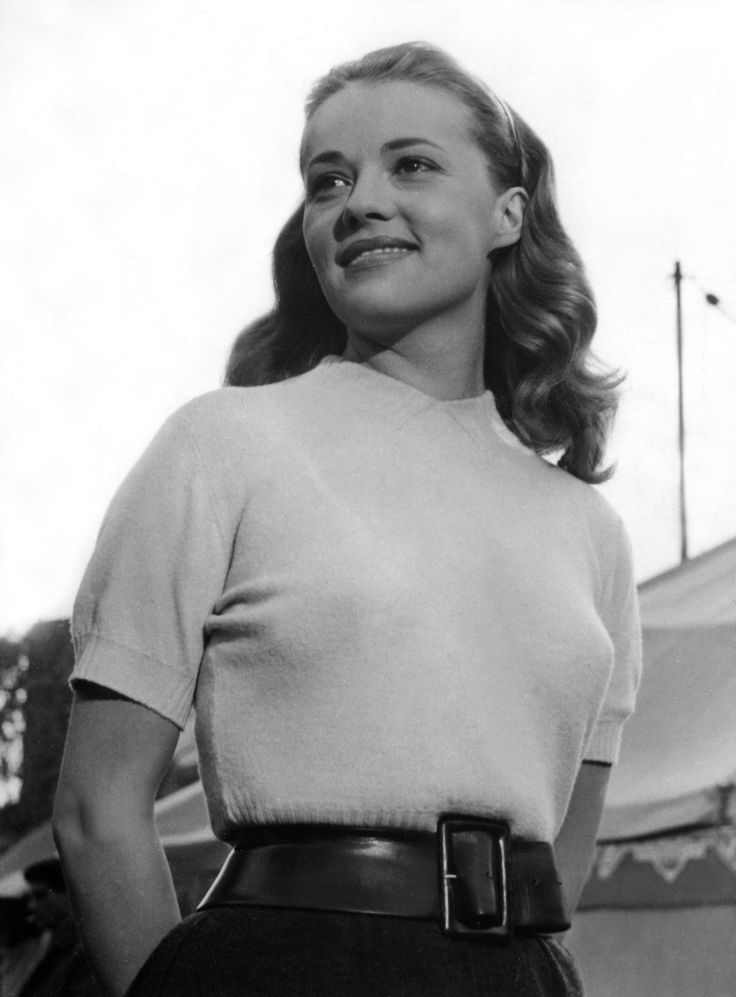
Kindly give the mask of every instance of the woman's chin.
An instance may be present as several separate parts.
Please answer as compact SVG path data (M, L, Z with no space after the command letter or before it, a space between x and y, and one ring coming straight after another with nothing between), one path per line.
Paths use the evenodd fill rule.
M366 336L392 340L405 335L423 324L430 322L441 313L441 309L432 309L427 307L425 302L418 302L401 294L401 289L396 288L387 293L366 293L368 289L364 289L364 293L346 295L330 306L348 330Z

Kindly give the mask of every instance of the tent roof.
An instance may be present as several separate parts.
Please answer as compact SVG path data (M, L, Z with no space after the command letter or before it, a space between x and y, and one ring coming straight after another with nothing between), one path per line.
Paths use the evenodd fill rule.
M644 673L636 712L627 724L620 763L613 770L600 837L610 840L632 838L696 824L717 823L724 817L729 794L724 788L736 780L736 538L641 585L640 592L644 646Z
M647 626L671 626L675 620L681 625L709 625L736 622L736 538L727 542L650 579L638 587L643 621Z

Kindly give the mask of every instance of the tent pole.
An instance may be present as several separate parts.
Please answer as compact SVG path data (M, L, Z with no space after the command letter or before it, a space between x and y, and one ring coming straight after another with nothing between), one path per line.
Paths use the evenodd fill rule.
M680 560L683 564L688 558L688 545L685 476L685 433L684 410L683 373L683 343L681 289L682 274L679 260L676 262L673 276L675 288L676 302L677 365L678 369L678 440L679 462L679 501L680 523Z

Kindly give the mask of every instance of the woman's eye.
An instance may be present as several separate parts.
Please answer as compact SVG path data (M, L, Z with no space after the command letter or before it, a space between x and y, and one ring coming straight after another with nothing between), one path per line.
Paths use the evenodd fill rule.
M434 165L428 161L418 157L412 156L407 156L401 158L398 162L396 168L397 172L402 173L413 174L432 171Z
M342 189L347 186L347 181L344 177L334 174L322 174L309 179L307 185L307 194L311 198L328 195L333 192Z

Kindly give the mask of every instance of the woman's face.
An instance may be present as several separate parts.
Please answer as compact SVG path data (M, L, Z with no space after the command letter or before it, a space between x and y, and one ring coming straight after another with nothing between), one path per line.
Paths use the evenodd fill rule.
M471 137L470 113L460 101L441 89L406 82L352 83L320 105L307 124L301 151L306 190L303 232L309 255L329 305L350 331L376 335L383 341L441 317L483 328L490 252L519 238L509 206L513 192L496 195L485 156Z

